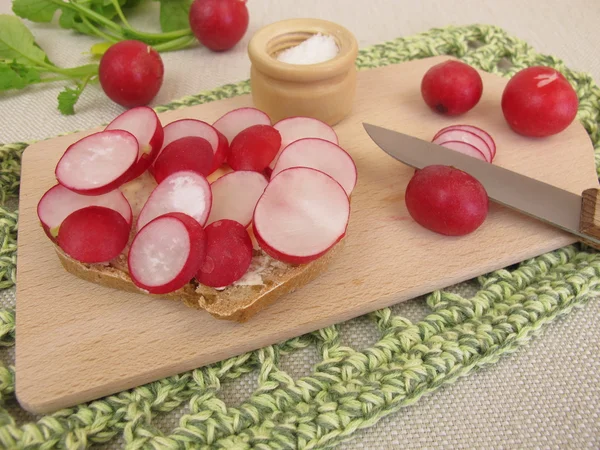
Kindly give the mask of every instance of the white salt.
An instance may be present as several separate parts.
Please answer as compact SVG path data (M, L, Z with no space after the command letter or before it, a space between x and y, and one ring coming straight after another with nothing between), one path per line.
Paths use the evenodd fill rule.
M318 33L294 47L289 48L280 53L277 58L279 61L291 64L314 64L326 61L335 57L339 51L334 38L330 36Z

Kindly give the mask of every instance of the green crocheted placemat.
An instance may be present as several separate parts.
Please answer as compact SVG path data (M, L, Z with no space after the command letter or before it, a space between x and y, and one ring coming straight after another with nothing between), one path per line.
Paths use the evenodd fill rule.
M263 449L330 448L352 437L357 430L373 425L384 416L418 401L422 396L492 363L528 342L545 325L581 306L600 293L600 255L579 246L570 246L478 278L480 289L471 299L442 290L430 294L425 301L432 312L416 324L386 308L367 315L377 326L381 337L376 344L360 351L341 345L339 324L313 333L95 401L48 415L32 423L18 424L6 406L14 401L14 366L0 366L0 445L5 448L84 448L95 443L107 442L120 434L128 448L178 449L183 448ZM579 117L595 146L596 166L600 168L600 90L588 75L569 70L558 58L537 54L530 46L497 27L479 25L438 29L361 50L356 65L364 69L442 54L455 56L478 68L507 77L530 65L548 65L561 71L575 87L580 101ZM17 211L9 207L18 194L21 155L27 143L0 145L0 252L0 289L10 288L15 282ZM259 388L238 407L227 406L218 396L222 383L253 371L258 373ZM280 357L313 345L322 358L309 375L294 379L280 367ZM203 103L250 92L247 81L189 97L155 109L162 111ZM0 346L14 346L15 330L14 309L0 309ZM155 418L186 403L189 411L181 417L179 426L166 434L157 428Z

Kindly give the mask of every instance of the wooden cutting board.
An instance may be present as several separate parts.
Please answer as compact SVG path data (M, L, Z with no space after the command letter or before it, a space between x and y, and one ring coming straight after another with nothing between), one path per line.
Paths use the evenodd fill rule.
M118 291L81 281L63 270L53 249L38 223L35 207L43 193L55 183L54 167L67 146L95 129L30 145L23 156L18 253L16 364L16 395L22 406L31 412L44 413L117 392L274 343L454 284L574 242L573 237L518 213L493 205L484 225L468 237L448 238L423 229L410 219L403 202L404 190L414 170L388 157L369 138L361 125L365 121L429 140L442 127L455 123L467 123L481 126L493 135L499 149L494 163L577 193L597 185L592 145L583 127L577 122L557 136L544 139L527 139L514 134L506 125L500 109L500 98L506 80L483 72L484 95L476 108L462 117L451 119L432 113L422 101L419 88L422 75L431 66L447 58L437 57L360 72L353 114L335 127L342 145L354 157L360 177L352 199L352 214L345 248L330 270L311 284L283 298L244 324L219 321L206 313L190 309L178 303ZM253 104L249 95L161 114L163 124L186 116L211 122L230 109Z

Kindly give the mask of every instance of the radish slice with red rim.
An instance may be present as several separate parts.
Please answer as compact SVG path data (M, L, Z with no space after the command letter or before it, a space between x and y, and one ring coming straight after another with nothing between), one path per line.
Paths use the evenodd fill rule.
M230 144L238 133L247 128L254 125L271 125L271 120L267 114L255 108L249 107L244 107L230 111L214 122L213 127L223 134Z
M218 138L218 144L216 152L214 153L213 162L212 166L209 171L209 174L211 174L218 170L223 164L226 160L229 154L230 146L228 141L226 137L222 133L217 130Z
M456 129L466 131L468 131L477 135L485 141L487 145L490 150L491 156L492 161L496 154L496 145L494 140L490 134L484 130L475 126L471 125L460 124L458 125L453 125L442 129L434 136L434 140L441 134L447 130Z
M265 177L260 173L253 171L234 171L220 178L211 184L212 198L212 205L210 214L207 225L223 219L229 219L238 222L246 227L251 223L253 214L258 200L263 193L268 183Z
M203 228L196 220L182 213L169 213L154 219L144 226L136 235L129 250L128 259L128 267L133 283L140 288L152 294L163 294L175 291L190 282L204 261L206 253L206 235Z
M340 184L328 175L312 168L294 167L283 171L272 178L257 204L253 218L253 228L257 241L262 249L272 257L286 263L295 264L307 263L321 257L345 235L350 215L350 204L348 196Z
M339 146L329 141L317 138L306 138L295 141L287 146L280 155L276 165L270 177L275 177L279 172L292 167L310 167L321 171L329 175L342 185L347 194L350 195L355 186L357 179L357 171L355 163L349 154Z
M132 219L132 210L130 204L122 193L118 190L114 190L106 194L95 196L80 195L70 190L59 184L51 188L43 195L38 204L37 209L38 216L44 230L52 239L56 233L58 228L67 216L75 211L90 206L103 206L114 210L121 214L128 224L131 225Z
M269 125L255 125L245 129L236 136L230 145L230 149L227 161L230 167L235 170L251 170L259 172L263 172L269 165L277 154L281 145L281 136L278 130Z
M338 137L334 130L327 124L317 119L301 116L282 119L273 126L280 132L282 140L279 152L275 157L269 167L273 170L279 156L285 147L295 141L304 138L320 138L338 144L339 142Z
M151 172L158 184L162 182L166 177L178 171L184 170L188 170L196 172L204 176L208 176L213 163L214 155L211 147L206 139L198 137L189 136L170 142L163 150L155 162Z
M121 130L109 130L96 133L83 138L68 147L56 166L55 174L59 183L72 191L85 195L99 195L112 191L130 179L131 174L138 157L139 148L137 140L131 133Z
M165 178L152 192L140 213L137 222L138 231L153 219L167 213L180 212L189 215L203 226L206 222L211 209L212 197L210 186L206 178L196 172L188 171L179 171Z
M218 137L217 130L207 123L196 119L181 119L170 123L164 127L164 132L163 149L169 144L175 140L185 137L191 136L205 138L210 144L214 154L217 152L219 140Z
M108 262L116 257L124 250L129 238L131 226L120 213L112 209L100 206L89 206L73 212L65 218L59 229L57 240L59 247L68 255L78 261L91 264Z
M448 141L437 144L439 145L456 151L475 158L488 162L487 160L481 151L472 145L462 141Z
M459 141L467 143L478 149L485 157L488 162L491 162L492 158L492 153L484 139L471 132L457 129L451 129L437 135L432 142L436 144L439 144L443 142L455 141Z

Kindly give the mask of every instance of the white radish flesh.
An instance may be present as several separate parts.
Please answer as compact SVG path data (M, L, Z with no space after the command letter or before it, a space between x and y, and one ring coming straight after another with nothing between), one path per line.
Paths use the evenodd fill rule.
M305 117L290 117L292 118L282 119L273 126L280 132L282 140L281 146L279 152L273 160L269 167L272 169L275 167L278 157L286 146L295 141L304 138L320 138L338 144L339 142L338 137L333 128L321 121L313 118Z
M99 195L115 189L128 180L132 169L138 158L138 141L131 133L121 130L107 130L90 135L69 146L57 165L55 175L60 184L78 193L86 195Z
M258 243L265 252L274 258L287 263L294 264L307 263L323 255L345 235L350 213L350 201L344 189L334 179L320 171L309 168L297 167L284 170L271 180L257 204L253 219L253 228Z
M486 158L480 150L470 144L460 141L447 141L449 142L444 142L437 144L439 145L456 151L475 158L488 162Z
M337 181L344 189L349 196L356 185L357 177L357 170L353 160L349 154L340 147L332 142L316 138L304 138L296 141L290 144L283 150L271 175L271 178L275 177L279 172L292 167L310 167L321 171L329 175Z
M439 135L448 130L455 129L466 131L468 131L477 135L483 139L486 143L491 153L492 161L496 154L496 145L494 140L489 133L482 129L472 125L466 125L462 124L460 125L453 125L445 128L439 131L434 137L435 140Z
M212 195L212 206L207 225L222 219L229 219L238 222L246 227L251 223L253 214L258 200L263 193L267 185L267 179L261 174L254 171L234 171L218 179L211 185Z
M230 144L238 133L247 128L254 125L271 125L271 121L268 115L258 109L249 107L245 107L230 111L214 122L213 126L225 136Z
M123 113L113 120L106 128L106 130L122 130L130 132L137 139L139 146L139 158L144 154L152 154L154 157L150 159L153 160L160 150L162 146L164 137L163 129L159 119L153 109L145 106L133 108Z
M170 123L164 127L163 149L172 142L178 139L186 137L200 137L206 139L210 144L214 154L216 154L219 146L219 140L217 132L212 126L202 121L194 119L182 119Z
M471 145L479 150L485 157L488 162L492 162L492 153L486 142L480 137L472 132L456 129L451 129L437 135L432 142L435 144L441 144L442 142L457 141L464 142Z
M188 215L195 219L200 225L204 226L210 212L212 201L212 196L209 184L205 177L195 172L189 171L179 171L165 178L153 191L141 211L137 221L138 232L142 227L155 218L170 212L180 212Z

